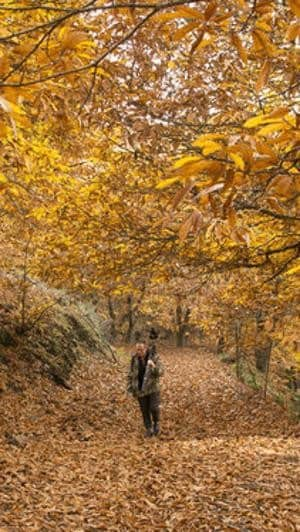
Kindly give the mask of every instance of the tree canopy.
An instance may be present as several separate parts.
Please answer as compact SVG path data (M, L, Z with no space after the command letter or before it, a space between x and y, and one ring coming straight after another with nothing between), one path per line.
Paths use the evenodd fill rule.
M0 41L0 213L2 225L2 243L7 251L2 259L4 268L21 270L24 246L30 248L30 274L55 286L90 292L98 291L116 297L147 292L149 306L174 304L174 298L192 301L194 320L217 325L216 315L226 300L229 307L256 312L261 307L272 315L294 313L295 295L293 290L299 269L299 120L297 54L299 43L299 1L234 0L227 2L199 0L159 2L47 1L8 1L0 5L1 28ZM199 316L199 301L211 311Z

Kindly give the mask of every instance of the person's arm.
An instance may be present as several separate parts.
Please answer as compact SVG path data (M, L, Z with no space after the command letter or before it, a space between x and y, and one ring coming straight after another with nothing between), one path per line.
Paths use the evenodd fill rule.
M151 369L152 374L157 377L159 377L163 374L164 370L159 357L160 356L156 355L155 358L150 359L148 362L149 365Z
M127 376L127 391L128 393L132 393L133 392L132 385L132 377L133 365L134 361L133 360L133 355L130 362L130 364Z

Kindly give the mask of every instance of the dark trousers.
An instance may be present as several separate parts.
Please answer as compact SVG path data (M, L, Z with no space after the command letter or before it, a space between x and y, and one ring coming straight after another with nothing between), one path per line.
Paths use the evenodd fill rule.
M152 421L155 426L159 423L160 415L160 396L159 392L156 392L142 397L138 397L138 400L142 414L144 423L146 429L152 428Z

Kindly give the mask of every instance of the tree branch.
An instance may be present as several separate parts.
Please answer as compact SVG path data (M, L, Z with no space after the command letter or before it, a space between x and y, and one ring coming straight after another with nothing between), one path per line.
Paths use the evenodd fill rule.
M237 209L240 210L252 210L256 211L260 214L261 214L272 217L277 219L284 220L300 221L300 217L296 216L278 213L275 212L265 208L250 204L246 203L241 203L237 205Z

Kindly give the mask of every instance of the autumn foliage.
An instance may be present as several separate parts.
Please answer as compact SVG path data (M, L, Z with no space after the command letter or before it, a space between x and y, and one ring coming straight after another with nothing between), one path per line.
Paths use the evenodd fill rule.
M210 2L178 0L166 2L108 4L101 1L34 2L24 1L9 1L1 6L0 65L0 125L1 149L0 198L2 265L5 270L24 274L24 249L28 250L26 281L37 278L53 286L120 299L130 297L143 300L145 314L162 322L164 314L175 315L179 300L188 309L189 322L203 329L214 345L221 329L233 350L235 345L232 323L246 322L244 345L256 345L256 326L262 327L289 366L298 352L294 331L296 317L294 288L299 267L299 111L296 100L298 89L296 50L299 42L299 0ZM168 327L178 332L176 316ZM286 321L293 327L282 333Z
M0 3L0 530L22 530L235 531L298 531L296 468L298 463L296 413L299 408L299 323L298 298L300 258L299 171L299 86L300 0L113 0L8 0ZM148 335L151 326L159 332L158 349L163 363L161 436L144 440L137 405L124 391L133 340Z

